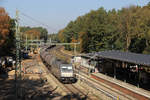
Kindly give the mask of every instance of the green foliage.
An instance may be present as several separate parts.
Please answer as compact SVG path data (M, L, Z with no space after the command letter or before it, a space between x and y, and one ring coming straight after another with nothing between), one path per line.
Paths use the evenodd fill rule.
M36 30L39 34L40 32L39 36L40 34L39 39L44 39L46 41L48 37L48 33L47 29L40 27L21 27L20 29L24 36L28 31L34 30L35 31ZM35 40L37 38L35 35ZM38 34L37 35L38 37ZM25 36L24 37L25 39Z
M54 33L53 34L49 34L48 36L49 40L50 38L52 42L59 42L58 35L59 34Z
M131 43L129 48L131 52L140 53L142 53L146 47L146 40L144 39L135 38L131 40Z
M6 13L5 9L0 7L0 56L4 56L9 55L13 53L12 51L15 47L15 29L14 31L15 27L15 20L10 18L8 14ZM6 15L1 15L4 14Z
M97 10L93 10L83 16L79 16L75 21L71 21L65 28L58 33L58 38L60 42L69 42L69 43L73 42L72 40L77 41L75 42L80 42L79 49L80 52L90 52L106 50L113 50L111 49L129 51L139 53L150 53L150 8L149 4L143 7L135 6L131 6L127 8L123 8L120 10L116 11L115 9L108 11L107 11L103 8L102 7ZM70 50L73 48L69 45L66 49Z

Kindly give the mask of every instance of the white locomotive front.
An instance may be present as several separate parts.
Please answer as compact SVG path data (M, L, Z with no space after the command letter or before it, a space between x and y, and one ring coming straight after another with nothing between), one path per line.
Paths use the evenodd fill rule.
M64 82L75 82L75 78L73 69L72 64L61 64L60 67L61 77L61 81Z

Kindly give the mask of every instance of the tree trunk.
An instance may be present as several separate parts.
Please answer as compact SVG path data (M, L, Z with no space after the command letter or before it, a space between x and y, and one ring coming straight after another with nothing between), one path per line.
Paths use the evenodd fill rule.
M129 51L129 47L131 42L131 38L130 35L126 34L126 50L124 50L128 52Z

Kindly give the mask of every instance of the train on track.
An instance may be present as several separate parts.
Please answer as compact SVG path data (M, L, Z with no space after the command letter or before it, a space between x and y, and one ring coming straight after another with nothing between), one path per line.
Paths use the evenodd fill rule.
M61 61L63 60L57 58L52 51L53 51L58 47L54 46L51 46L47 47L42 47L40 51L40 56L45 65L47 66L50 71L60 82L65 83L75 83L76 81L76 79L72 64L69 64L64 61Z

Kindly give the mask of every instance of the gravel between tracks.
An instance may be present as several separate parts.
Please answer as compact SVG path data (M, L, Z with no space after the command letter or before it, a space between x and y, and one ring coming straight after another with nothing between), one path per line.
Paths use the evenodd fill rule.
M52 99L56 100L54 99L60 100L58 99L65 100L85 100L85 96L86 98L86 100L100 100L95 97L91 95L88 95L88 97L86 97L87 91L83 89L81 91L81 87L78 83L78 82L74 84L64 84L60 83L50 72L47 67L43 64L38 55L33 57L34 59L34 63L27 63L33 66L29 67L27 67L26 71L28 68L33 71L30 71L34 73L32 74L27 74L26 72L26 75L29 75L31 78L29 79L34 79L33 77L35 76L39 76L40 78L41 79L46 79L47 83L46 81L46 86L44 87L49 86L50 88L50 90L56 90L52 93L58 94L60 95L56 95L58 96ZM71 85L73 86L71 90L70 91L67 87L66 89L66 85L69 87ZM41 75L37 74L37 71L39 74L39 71L36 70L40 70L41 71L40 74ZM78 94L82 94L83 95L78 95ZM92 98L92 99L89 98L93 97ZM34 64L35 63L37 64Z

